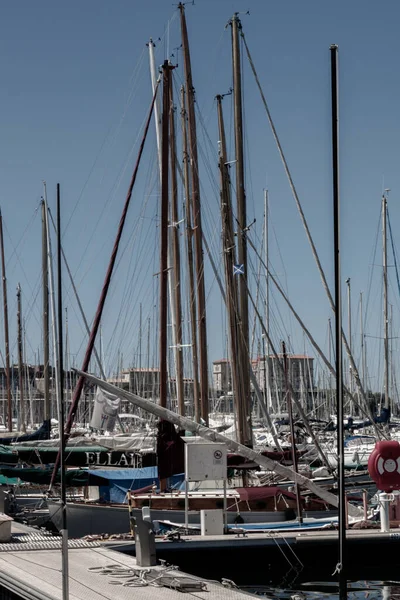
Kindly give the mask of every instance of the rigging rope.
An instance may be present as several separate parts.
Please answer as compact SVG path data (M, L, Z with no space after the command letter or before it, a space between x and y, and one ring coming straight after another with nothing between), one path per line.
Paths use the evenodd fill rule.
M387 207L387 218L389 227L389 231L390 237L393 256L395 269L397 283L399 294L400 297L400 281L398 269L397 261L394 243L392 232L391 223L389 216L389 212Z
M240 34L242 37L250 65L266 111L268 120L287 176L307 237L311 247L313 256L316 262L323 286L326 292L332 310L335 314L335 307L333 299L312 237L290 172L276 129L264 94L242 29ZM373 424L377 435L381 435L374 421L355 361L354 360L350 348L343 330L342 331L342 340L352 367L354 378L359 389L360 394L364 401L366 410Z

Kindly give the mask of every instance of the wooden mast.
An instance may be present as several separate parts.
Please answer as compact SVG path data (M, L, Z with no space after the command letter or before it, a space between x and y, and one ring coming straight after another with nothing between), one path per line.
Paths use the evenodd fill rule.
M173 300L175 306L175 335L176 353L175 351L176 365L176 389L178 404L178 411L180 415L185 415L184 392L183 367L182 340L182 314L181 291L181 274L180 257L179 236L178 193L177 176L176 153L175 116L175 111L173 101L173 86L170 84L170 147L171 175L171 215L170 230L172 238L172 254L174 279Z
M47 230L47 225L46 204L43 199L41 204L42 212L42 276L43 298L43 355L44 365L43 369L44 397L44 419L50 419L50 403L49 380L49 297L48 274L48 256L47 241L48 237Z
M233 389L238 425L238 440L242 445L244 441L243 421L244 421L242 397L244 391L239 362L240 333L238 327L238 305L236 280L233 273L235 262L235 248L230 191L230 184L227 163L226 144L222 105L222 95L216 97L217 103L219 134L219 164L221 187L221 208L224 262L225 266L226 296L229 324L230 344L231 350L230 355Z
M181 121L182 133L183 155L183 172L185 195L186 246L189 282L189 307L191 331L192 365L194 413L195 421L199 422L201 412L199 390L198 365L198 349L196 319L196 297L194 279L193 255L192 200L190 190L189 170L190 162L188 151L188 147L186 121L187 115L185 107L185 88L181 85Z
M244 393L240 401L244 404L242 412L243 417L241 425L243 432L243 444L248 446L252 444L251 429L251 410L249 361L245 359L249 351L248 295L247 288L247 248L246 231L247 223L244 179L243 138L242 107L241 72L239 40L239 31L242 25L236 13L231 20L232 32L233 87L235 132L236 176L237 216L238 263L241 267L243 272L239 276L238 286L239 296L239 307L241 328L240 337L241 357L243 369L242 373Z
M2 268L3 290L4 323L5 349L6 376L7 396L7 418L8 430L12 433L12 406L11 387L10 364L9 326L8 315L7 285L4 247L3 224L1 210L0 211L0 236L1 256Z
M181 326L181 322L177 314L176 298L177 272L174 267L174 262L173 235L168 235L168 275L169 307L170 309L169 316L171 327L172 346L175 370L177 384L176 388L178 402L178 406L183 404L183 369L181 353L180 342L178 342L178 330ZM159 169L160 173L160 186L162 181L162 159L161 140L162 136L161 129L161 119L159 115L159 104L157 98L154 108L154 114L156 137ZM155 45L151 38L148 44L151 81L153 94L157 83L157 77L154 52ZM182 379L182 386L178 384L178 379Z
M180 11L181 23L182 47L184 60L185 83L187 94L188 128L189 148L189 154L192 167L191 171L193 218L195 249L195 256L197 299L197 310L199 349L201 418L208 424L208 372L207 349L206 315L205 292L203 248L201 216L200 187L199 178L195 110L194 106L195 102L193 82L185 14L184 4L180 3L178 7Z
M161 157L162 161L161 166L162 175L161 180L161 215L160 238L160 304L159 308L160 314L160 342L159 349L160 391L160 406L167 407L167 304L168 296L167 292L168 280L168 219L169 197L169 125L170 117L169 113L170 109L170 77L171 67L166 59L163 65L163 101L162 124Z
M22 330L21 301L21 287L18 283L17 290L17 323L18 345L18 365L20 406L19 405L20 413L20 421L21 425L20 429L23 433L26 431L25 418L24 394L23 387L23 353Z

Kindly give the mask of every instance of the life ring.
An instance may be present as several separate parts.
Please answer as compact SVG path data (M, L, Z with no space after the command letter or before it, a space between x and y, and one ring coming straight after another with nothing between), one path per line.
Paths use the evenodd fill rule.
M376 482L378 489L386 492L400 489L400 444L396 441L389 441L385 440L377 443L368 460L368 471L372 479Z

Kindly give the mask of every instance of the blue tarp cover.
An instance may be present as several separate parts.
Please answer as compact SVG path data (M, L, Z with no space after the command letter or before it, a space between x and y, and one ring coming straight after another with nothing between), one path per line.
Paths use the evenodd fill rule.
M104 479L104 485L99 485L100 500L104 502L123 503L127 503L126 495L128 490L137 490L155 484L159 487L158 471L156 466L134 469L97 469L89 470L89 474ZM167 478L167 488L173 488L179 486L184 479L184 473Z

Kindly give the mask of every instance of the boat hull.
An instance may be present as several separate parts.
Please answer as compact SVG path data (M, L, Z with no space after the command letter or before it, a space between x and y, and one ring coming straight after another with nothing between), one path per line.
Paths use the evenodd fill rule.
M78 502L67 503L68 538L80 538L88 535L113 534L121 534L130 532L129 510L127 505L106 505ZM286 513L282 511L249 511L240 513L241 522L248 523L280 522L286 520ZM151 509L150 513L152 521L171 521L184 524L185 516L184 510L167 510ZM49 499L48 506L51 520L57 529L61 530L61 505L59 500ZM200 512L189 511L189 525L200 525ZM228 524L235 524L236 512L227 512ZM142 513L140 509L132 509L133 517L140 517ZM321 516L321 511L311 511L306 516ZM323 511L323 516L327 517L335 515L335 511Z

